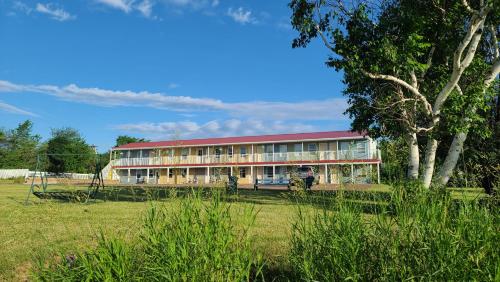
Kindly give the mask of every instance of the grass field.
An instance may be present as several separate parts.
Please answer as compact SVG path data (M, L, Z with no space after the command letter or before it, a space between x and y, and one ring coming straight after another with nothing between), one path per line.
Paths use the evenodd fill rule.
M114 198L110 195L106 201L100 200L88 204L51 201L40 201L32 196L30 205L23 205L29 186L14 184L0 184L0 280L13 281L25 280L29 276L30 268L37 257L49 258L61 253L69 253L81 251L96 244L97 234L102 231L106 235L116 235L127 240L135 240L145 212L151 205L152 201L144 201L144 196L127 191L118 193L126 196ZM238 222L240 208L254 207L257 212L256 221L251 230L254 248L264 255L269 264L283 263L289 250L291 224L296 214L297 203L289 196L289 192L269 191L240 191L239 195L231 197L233 210L233 221ZM154 201L173 209L177 208L181 197L172 197L161 201ZM463 194L457 191L453 192L456 197L474 198L480 196L481 190L472 189ZM373 187L374 194L387 192L389 187L380 185ZM371 205L370 199L359 199L360 203ZM307 203L305 210L319 208ZM372 215L366 214L367 219Z

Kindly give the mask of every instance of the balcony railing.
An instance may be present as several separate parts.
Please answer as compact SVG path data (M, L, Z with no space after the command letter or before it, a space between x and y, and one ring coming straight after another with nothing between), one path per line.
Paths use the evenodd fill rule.
M241 154L227 155L191 156L193 155L177 156L147 157L139 158L123 158L113 160L113 166L137 166L160 165L200 164L198 165L208 164L243 163L276 162L292 162L309 161L338 160L354 160L379 159L376 152L370 155L366 152L346 151L318 151L314 152L294 152L272 153L262 153L239 155Z

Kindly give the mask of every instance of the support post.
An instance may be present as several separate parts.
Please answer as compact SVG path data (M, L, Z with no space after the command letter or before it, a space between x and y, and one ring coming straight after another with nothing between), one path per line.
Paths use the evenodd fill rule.
M210 167L207 166L206 174L205 183L209 183L210 179Z
M188 182L189 184L190 178L190 169L191 168L187 167L186 172L186 182Z
M254 162L255 162L254 153L254 144L252 144L251 147L251 161Z
M252 166L250 166L250 175L251 183L252 185L255 181L254 176L254 167Z
M127 184L130 184L131 171L129 167L128 172Z
M274 163L275 157L275 144L272 144L272 160ZM273 179L274 177L274 171L273 173Z
M276 175L275 168L276 168L274 164L272 168L273 168L273 174L272 181L274 184L275 177L276 179Z
M378 161L377 166L377 183L380 184L380 164Z
M328 184L328 166L326 163L324 166L325 171L325 175L324 184Z
M149 174L150 170L151 169L147 168L146 173L146 182L148 185L149 181Z
M351 183L355 184L354 183L354 166L355 165L351 164Z
M304 144L305 143L301 142L301 160L304 160Z

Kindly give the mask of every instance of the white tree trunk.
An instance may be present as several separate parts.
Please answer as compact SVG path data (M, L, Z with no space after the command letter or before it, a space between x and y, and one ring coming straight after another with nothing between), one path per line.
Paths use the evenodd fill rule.
M449 149L448 153L441 169L438 174L437 182L442 185L446 185L448 182L458 161L461 152L463 148L464 143L467 137L468 132L463 132L456 134Z
M419 149L418 144L417 137L416 133L412 133L407 137L407 141L409 146L409 153L407 177L410 179L418 179L419 167Z
M431 184L434 171L435 163L436 152L438 147L438 142L437 140L433 138L429 138L426 149L425 162L425 167L424 172L422 177L423 181L423 184L425 188L429 188Z

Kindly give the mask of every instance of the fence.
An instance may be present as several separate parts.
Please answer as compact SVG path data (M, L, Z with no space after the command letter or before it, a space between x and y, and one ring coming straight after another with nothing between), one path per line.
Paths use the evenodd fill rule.
M20 177L24 177L26 178L30 171L27 169L0 169L0 179L7 179Z

